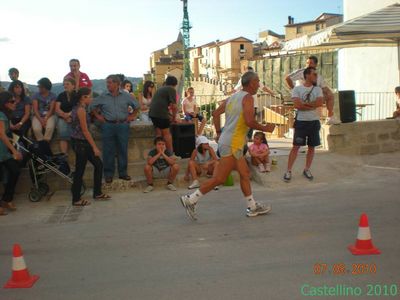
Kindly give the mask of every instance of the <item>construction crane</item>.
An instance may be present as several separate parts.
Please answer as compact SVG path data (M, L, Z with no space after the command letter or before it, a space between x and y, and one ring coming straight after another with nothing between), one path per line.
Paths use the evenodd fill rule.
M183 42L183 70L184 88L186 89L191 86L190 85L191 79L190 60L189 56L190 40L190 30L192 27L190 24L189 20L188 5L188 0L181 0L183 3L183 20L181 30L182 30Z

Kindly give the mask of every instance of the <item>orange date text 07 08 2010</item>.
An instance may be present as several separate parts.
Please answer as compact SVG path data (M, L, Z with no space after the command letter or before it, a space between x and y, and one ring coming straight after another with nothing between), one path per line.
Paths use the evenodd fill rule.
M315 263L313 267L313 271L315 275L345 275L347 274L354 275L377 274L377 267L375 263L355 263L351 264L339 263L332 264L322 263Z

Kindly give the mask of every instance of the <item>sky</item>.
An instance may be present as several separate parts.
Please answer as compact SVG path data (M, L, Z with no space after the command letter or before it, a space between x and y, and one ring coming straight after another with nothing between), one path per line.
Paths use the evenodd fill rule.
M53 82L60 82L69 69L68 63L70 58L78 58L81 62L81 71L87 73L91 79L101 79L112 73L122 73L127 76L140 77L149 70L149 59L151 52L165 47L177 38L183 16L183 2L179 0L72 0L65 1L50 0L21 0L17 1L2 1L1 8L2 15L0 19L0 81L8 81L8 68L17 66L22 81L34 84L42 77L48 77ZM289 15L295 18L295 23L316 19L322 12L343 13L342 0L254 0L250 1L236 0L189 0L189 18L193 27L191 31L191 45L201 45L218 39L225 40L241 36L256 40L259 31L269 29L282 34Z

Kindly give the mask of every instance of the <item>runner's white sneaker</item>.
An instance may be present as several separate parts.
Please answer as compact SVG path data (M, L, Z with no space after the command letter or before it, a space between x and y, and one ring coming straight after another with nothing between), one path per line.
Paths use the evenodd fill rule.
M185 196L181 196L180 199L182 205L185 209L188 216L193 220L197 220L197 217L195 211L195 204L191 204L189 200L189 196L187 195L183 195Z
M247 208L246 213L247 216L250 217L254 217L260 215L268 214L272 209L270 205L263 204L259 203L256 203L256 208L252 210L253 209Z
M304 176L311 181L311 180L315 179L314 178L311 172L309 171L311 170L304 170L303 173Z
M292 175L291 171L287 171L284 175L283 180L286 182L290 182L292 177Z
M193 181L191 185L188 186L188 189L192 189L199 188L200 186L200 184L198 180L197 179Z

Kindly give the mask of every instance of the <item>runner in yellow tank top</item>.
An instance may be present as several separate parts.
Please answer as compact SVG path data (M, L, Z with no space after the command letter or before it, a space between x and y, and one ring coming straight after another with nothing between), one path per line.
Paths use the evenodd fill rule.
M251 95L247 92L242 90L236 93L226 100L225 107L226 122L222 133L219 139L219 150L221 157L225 157L233 155L237 160L243 155L243 148L246 143L246 136L249 128L246 124L244 116L243 105L243 101L247 95Z
M236 169L240 176L240 185L247 204L247 208L246 215L250 217L266 214L271 211L271 206L255 202L252 194L250 180L250 172L246 161L243 155L243 148L246 143L246 136L249 129L272 132L275 126L274 124L261 125L254 119L254 101L253 96L259 88L259 79L256 73L251 71L246 73L242 77L242 82L243 90L233 95L224 102L213 114L213 118L219 141L218 145L221 159L213 177L202 184L199 189L190 195L181 196L180 200L187 213L193 220L197 219L195 212L195 206L200 197L209 192L216 186L223 184L232 170ZM226 120L223 133L221 135L220 118L221 113L226 113Z

